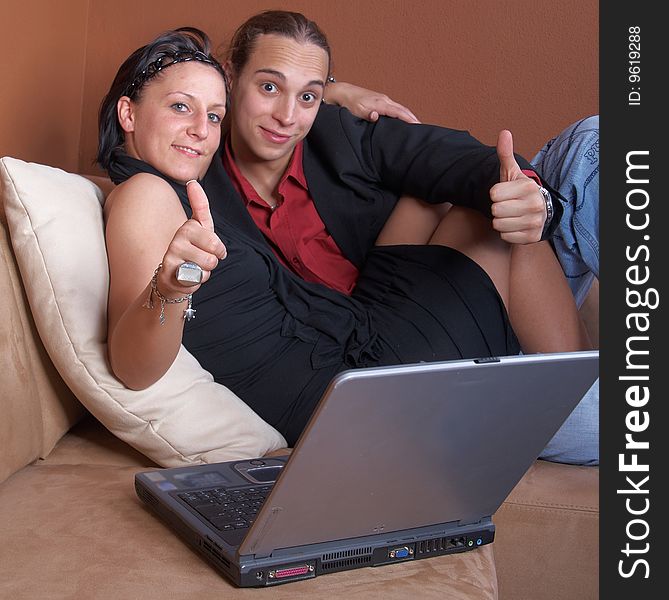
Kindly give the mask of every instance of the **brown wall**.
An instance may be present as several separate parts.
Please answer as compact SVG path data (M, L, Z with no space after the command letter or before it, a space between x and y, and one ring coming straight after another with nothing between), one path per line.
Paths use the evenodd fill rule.
M3 119L0 131L0 155L7 154L91 173L97 138L97 107L120 63L128 53L164 29L189 24L205 29L217 43L229 39L236 25L251 14L267 8L286 8L301 11L317 21L327 33L334 51L334 72L338 79L352 81L384 92L410 107L423 121L467 129L486 143L494 143L499 129L508 128L514 132L517 151L529 158L542 143L573 120L598 112L598 0L335 0L202 0L192 3L175 0L74 0L52 3L30 0L26 3L60 7L36 13L40 22L28 18L29 7L16 0L9 15L20 21L10 34L11 48L26 47L26 38L40 46L8 71L9 93L0 96ZM59 36L70 32L63 45ZM79 149L78 161L71 162Z
M0 23L2 34L2 51L0 55L0 156L7 155L33 162L44 163L70 170L77 170L79 165L80 136L89 0L68 0L56 2L39 0L0 0Z

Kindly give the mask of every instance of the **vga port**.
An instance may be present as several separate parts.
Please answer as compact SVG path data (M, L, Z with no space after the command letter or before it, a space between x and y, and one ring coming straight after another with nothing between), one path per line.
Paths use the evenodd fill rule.
M398 559L396 560L411 558L413 557L414 553L413 547L407 546L403 546L401 547L393 548L388 551L388 557L391 559Z

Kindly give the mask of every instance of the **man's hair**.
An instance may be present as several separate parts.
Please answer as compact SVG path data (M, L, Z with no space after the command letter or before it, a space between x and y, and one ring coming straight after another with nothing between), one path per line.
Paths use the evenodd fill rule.
M235 73L239 74L247 63L255 47L257 39L260 35L271 34L286 37L301 43L311 43L326 51L328 58L328 76L330 72L332 60L330 47L325 35L315 22L308 19L301 13L277 10L268 10L251 17L237 29L231 41L228 53L228 60Z

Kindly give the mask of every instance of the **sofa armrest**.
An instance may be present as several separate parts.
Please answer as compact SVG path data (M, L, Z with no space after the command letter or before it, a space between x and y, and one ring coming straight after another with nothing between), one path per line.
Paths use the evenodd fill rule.
M65 384L50 360L37 332L33 318L28 306L26 295L8 234L4 212L4 199L0 188L0 293L4 304L3 317L0 321L0 379L2 386L0 397L0 483L15 472L36 459L46 456L66 431L85 414L85 410Z
M493 517L496 527L496 536L493 544L499 584L500 598L518 600L596 600L599 596L599 468L555 463L539 460L528 471Z

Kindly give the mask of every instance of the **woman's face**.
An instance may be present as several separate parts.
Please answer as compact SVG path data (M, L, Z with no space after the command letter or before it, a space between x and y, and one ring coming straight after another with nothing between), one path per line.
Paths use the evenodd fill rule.
M222 75L211 66L194 60L170 66L144 85L139 100L135 102L124 96L118 101L118 119L125 132L125 148L129 155L144 161L176 181L184 182L204 176L220 143L221 131L221 122L225 114L226 91Z
M231 141L236 160L274 163L277 169L286 168L296 144L307 135L314 121L322 98L328 71L328 57L326 51L314 44L297 42L289 38L272 34L266 34L258 37L249 60L239 73L232 75Z

